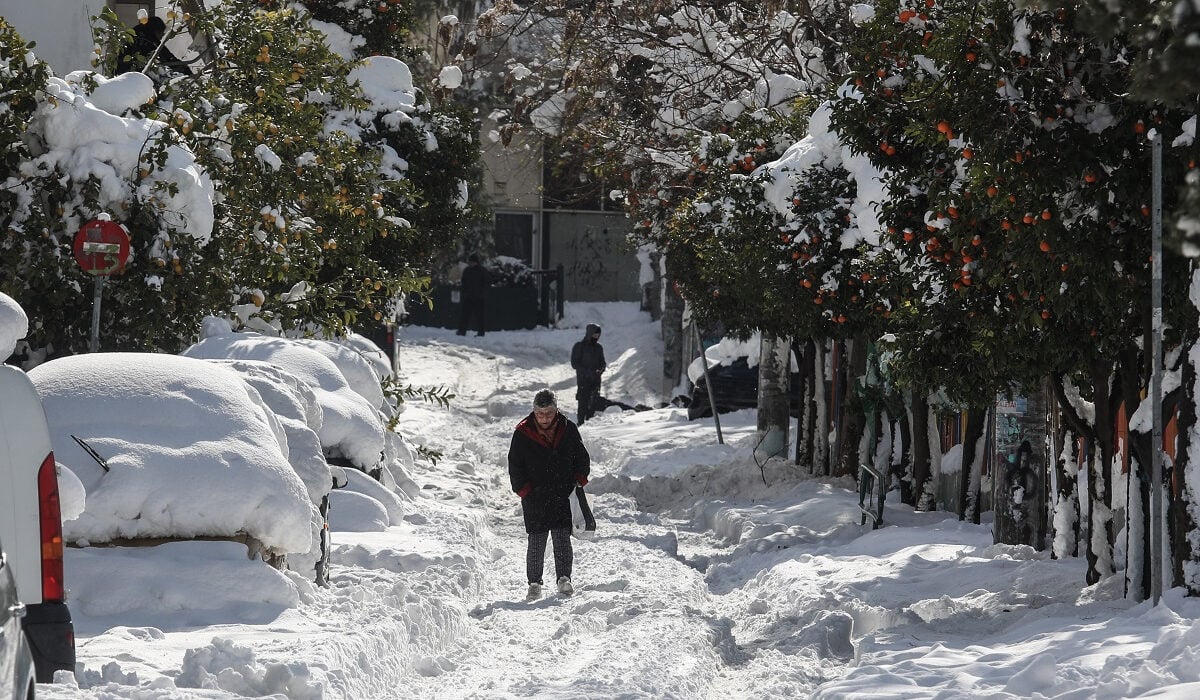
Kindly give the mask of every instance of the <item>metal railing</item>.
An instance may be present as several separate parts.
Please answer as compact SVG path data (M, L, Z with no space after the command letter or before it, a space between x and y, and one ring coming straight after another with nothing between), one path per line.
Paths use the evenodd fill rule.
M869 516L872 520L874 529L881 527L883 523L883 513L887 484L885 476L871 465L862 462L860 466L859 479L859 508L861 512L860 525L865 525Z

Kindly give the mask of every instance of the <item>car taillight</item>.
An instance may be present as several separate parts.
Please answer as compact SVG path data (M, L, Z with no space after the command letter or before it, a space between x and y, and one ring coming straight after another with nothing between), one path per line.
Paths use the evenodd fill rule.
M42 566L42 602L62 602L64 598L63 542L60 504L56 465L52 451L47 455L38 472L38 486L40 513L41 554Z

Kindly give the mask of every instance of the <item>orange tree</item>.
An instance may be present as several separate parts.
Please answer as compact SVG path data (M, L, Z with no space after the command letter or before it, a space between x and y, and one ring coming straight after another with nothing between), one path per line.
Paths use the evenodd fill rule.
M1041 376L1055 376L1063 409L1077 432L1096 439L1100 449L1089 473L1091 502L1110 506L1112 490L1105 477L1115 449L1112 414L1119 400L1148 381L1137 349L1149 320L1150 182L1148 130L1157 128L1171 145L1182 131L1184 113L1127 101L1131 72L1121 58L1130 50L1123 37L1101 42L1079 28L1074 10L1018 11L1009 2L903 2L884 2L854 40L849 59L856 96L837 102L834 122L855 148L891 171L891 196L882 213L897 249L918 272L915 294L897 319L897 374L915 383L944 386L953 397L982 407L1011 388L1031 388ZM1112 527L1106 507L1093 507L1087 534L1090 582L1111 572ZM1167 316L1173 329L1195 328L1193 314L1183 303L1186 282L1178 256L1167 255ZM1184 149L1167 149L1167 178L1178 181L1189 161ZM1073 378L1095 410L1091 419L1067 398Z
M385 113L374 115L366 140L374 146L389 149L403 159L405 170L398 176L412 184L403 195L385 191L384 204L395 209L421 235L409 241L409 249L402 251L397 245L384 246L380 253L389 259L389 264L413 263L425 267L432 257L450 255L472 224L483 216L474 200L467 202L465 188L478 190L482 176L478 122L469 103L458 100L429 98L441 94L437 86L426 84L437 67L428 66L428 54L414 43L412 29L416 22L426 20L439 10L437 0L310 0L304 3L314 19L337 25L354 39L354 57L389 56L403 60L412 70L417 87L412 111L404 120ZM271 5L287 5L273 0Z
M177 350L185 340L179 328L197 328L202 317L225 304L225 274L208 236L212 191L205 188L193 155L179 145L179 134L164 120L151 119L136 106L123 118L80 107L97 84L92 76L76 76L71 84L55 77L11 28L0 20L0 62L22 69L2 71L0 82L6 108L0 118L0 181L0 289L19 301L30 316L31 363L48 356L86 351L90 334L92 283L72 257L73 238L81 224L104 213L125 223L131 236L131 256L122 274L107 278L101 320L102 346L106 349L137 350ZM126 95L134 95L140 84L126 80ZM190 183L196 187L177 198Z
M627 205L647 214L635 225L634 236L665 252L671 277L700 318L722 321L732 334L745 336L757 331L777 337L847 340L855 337L858 350L880 329L891 307L887 266L861 231L852 206L857 193L857 181L834 158L786 175L782 202L767 194L780 156L806 132L809 110L803 107L792 114L753 112L735 121L728 133L717 132L700 138L692 147L691 168L678 179L679 186L634 190ZM857 393L846 406L854 428L845 438L854 445L863 426ZM855 472L858 459L851 450L838 471Z
M1194 67L1200 59L1200 14L1193 3L1159 3L1135 0L1116 6L1093 0L1088 0L1080 5L1081 21L1098 37L1137 36L1140 40L1131 53L1132 73L1131 98L1150 104L1176 105L1193 111L1200 100L1200 82ZM1184 535L1195 531L1200 520L1200 499L1194 477L1171 480L1172 494L1170 517L1175 584L1186 584L1193 593L1200 592L1200 555ZM1182 183L1181 201L1167 213L1169 226L1163 231L1168 244L1177 246L1192 258L1196 257L1200 241L1200 177L1194 167L1195 159L1189 159L1189 173ZM1182 363L1182 392L1185 398L1179 402L1178 425L1180 438L1172 468L1176 474L1193 475L1197 444L1192 437L1197 416L1195 359ZM1194 140L1196 119L1193 115L1183 142ZM1168 181L1166 187L1179 187L1181 183Z

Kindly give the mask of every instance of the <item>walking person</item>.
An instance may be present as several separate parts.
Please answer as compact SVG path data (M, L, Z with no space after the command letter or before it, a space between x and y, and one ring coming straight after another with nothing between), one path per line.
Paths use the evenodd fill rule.
M569 499L577 485L585 485L590 471L590 458L576 426L559 412L555 395L547 388L535 393L533 411L517 425L512 438L508 455L509 474L512 489L521 499L524 524L528 537L526 563L529 600L538 597L542 590L544 562L548 534L552 540L557 591L570 596L574 591L572 580L573 552L571 542L572 514Z
M601 328L598 324L587 324L584 338L573 346L571 357L571 366L576 371L578 408L577 421L581 425L594 415L596 399L599 395L602 375L606 368L606 364L603 348L600 344Z
M473 253L468 257L468 266L464 269L461 279L460 317L457 335L465 335L473 318L476 324L476 336L484 336L486 327L485 310L485 299L487 290L490 285L490 280L488 271L481 263L478 255Z

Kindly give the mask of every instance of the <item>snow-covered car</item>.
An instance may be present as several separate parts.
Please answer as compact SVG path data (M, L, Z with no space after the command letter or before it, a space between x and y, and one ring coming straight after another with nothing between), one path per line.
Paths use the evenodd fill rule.
M35 671L32 654L22 629L21 620L26 615L26 607L20 600L7 554L4 550L3 541L0 541L0 694L4 694L6 688L11 690L10 697L16 700L34 700Z
M75 664L74 629L66 597L58 472L41 402L28 376L16 367L0 364L0 539L6 547L8 566L26 610L21 623L33 653L39 681L50 682L56 670L73 670ZM0 357L9 357L17 340L24 337L29 326L24 311L9 297L0 293Z
M319 547L323 520L304 483L290 461L287 434L258 391L233 370L205 361L171 355L138 353L96 353L52 360L28 372L41 395L57 459L77 476L86 491L86 503L78 516L64 523L64 539L69 545L147 545L173 540L224 539L239 541L277 567L291 556L305 557Z
M739 357L731 362L716 364L708 369L708 377L712 380L714 396L718 411L722 413L744 409L757 407L758 393L758 366L751 367L747 357ZM694 383L688 406L688 420L713 416L705 376L701 375ZM799 384L798 377L793 375L791 385L790 411L793 418L799 414L800 407Z

